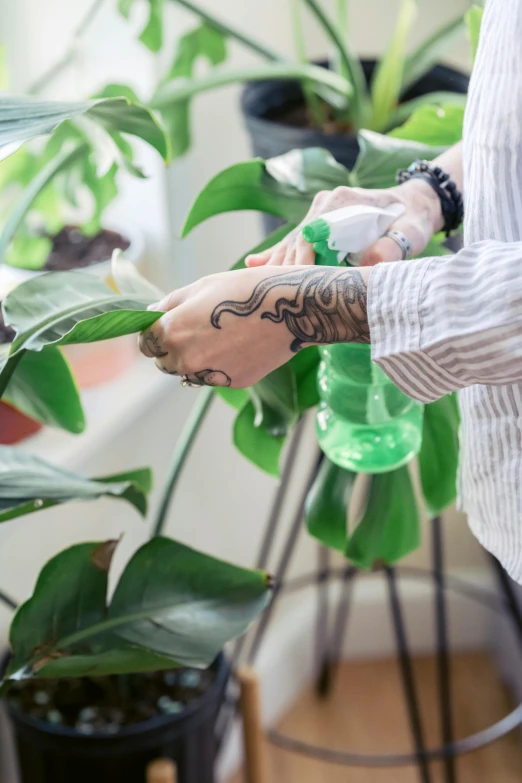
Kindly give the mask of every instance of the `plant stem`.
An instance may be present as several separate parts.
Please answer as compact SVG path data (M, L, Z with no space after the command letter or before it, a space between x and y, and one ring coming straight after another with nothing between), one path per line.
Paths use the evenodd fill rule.
M178 480L199 430L209 410L211 403L214 398L214 392L212 387L206 387L199 393L197 401L193 408L176 445L169 470L167 480L163 489L159 506L153 524L151 537L160 536L163 531L167 515Z
M291 0L291 10L294 44L298 61L304 64L308 62L305 45L300 13L300 6L301 0ZM321 128L325 120L325 114L321 102L310 83L303 79L302 88L306 106L311 122L311 124Z
M16 610L18 607L18 603L8 595L2 591L0 591L0 602L6 605L9 609Z
M339 60L349 76L348 80L353 88L353 93L350 99L350 104L346 113L357 130L364 126L364 122L368 111L369 97L363 70L359 58L350 52L339 31L325 13L316 0L303 0L308 6L338 51Z
M77 41L81 39L92 23L105 0L94 0L79 24L75 29L73 33L73 41L60 60L51 67L29 87L28 92L31 95L36 95L40 93L42 89L52 82L74 59L76 52Z
M341 36L346 46L348 39L348 0L337 0L337 26ZM348 80L350 79L350 74L345 63L340 56L338 51L335 59L336 69L338 73Z
M253 51L270 60L275 61L282 61L284 58L276 52L257 41L251 38L240 31L219 19L189 0L171 0L186 8L197 15L208 24L215 29L227 36L234 39Z

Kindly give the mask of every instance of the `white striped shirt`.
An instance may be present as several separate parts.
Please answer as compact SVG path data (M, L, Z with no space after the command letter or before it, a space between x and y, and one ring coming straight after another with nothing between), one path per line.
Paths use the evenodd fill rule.
M482 26L479 48L470 86L464 126L464 184L465 202L464 249L452 256L378 265L372 272L367 296L373 358L402 390L415 399L428 402L458 389L461 414L461 461L459 473L459 505L468 515L471 528L481 543L499 559L513 578L522 583L522 0L487 0Z

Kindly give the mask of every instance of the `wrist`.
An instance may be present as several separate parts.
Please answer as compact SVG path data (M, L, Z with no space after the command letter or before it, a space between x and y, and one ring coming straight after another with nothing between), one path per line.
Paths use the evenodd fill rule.
M432 228L432 235L441 231L444 225L444 218L442 212L441 202L437 194L428 182L421 179L413 178L395 187L395 191L405 205L409 213L418 214L423 221L427 221Z

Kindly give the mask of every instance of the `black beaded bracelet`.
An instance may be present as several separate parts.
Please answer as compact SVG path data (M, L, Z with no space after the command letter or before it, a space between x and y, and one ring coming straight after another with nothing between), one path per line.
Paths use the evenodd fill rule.
M463 198L455 183L446 172L426 161L416 160L406 169L400 169L396 175L396 181L399 185L413 178L422 179L428 183L437 194L440 200L442 214L444 221L443 229L448 237L451 231L458 229L462 222L464 214Z

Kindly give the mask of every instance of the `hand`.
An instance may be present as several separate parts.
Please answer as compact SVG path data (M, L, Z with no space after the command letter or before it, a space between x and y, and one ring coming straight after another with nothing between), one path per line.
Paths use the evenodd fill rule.
M302 226L319 215L350 205L369 205L377 207L385 207L393 203L402 203L405 207L405 213L389 227L401 231L410 241L413 256L420 254L434 233L442 229L442 217L439 199L429 184L419 179L413 179L396 187L379 190L368 190L357 188L339 187L331 191L322 191L317 194L307 215L301 224L278 244L260 253L247 256L246 265L252 267L267 265L311 265L315 263L315 255L312 245L305 241L301 233ZM383 237L366 250L361 266L372 266L380 262L401 260L401 250L391 238Z
M163 311L164 315L139 337L140 348L165 373L187 377L190 382L198 385L244 387L252 385L292 357L300 349L311 344L327 344L339 342L370 342L366 311L366 287L371 270L363 270L329 267L295 267L291 269L277 269L267 266L207 276L187 287L173 292L151 309Z

